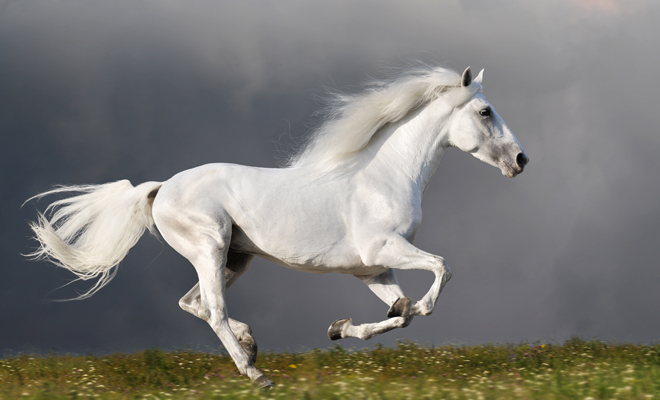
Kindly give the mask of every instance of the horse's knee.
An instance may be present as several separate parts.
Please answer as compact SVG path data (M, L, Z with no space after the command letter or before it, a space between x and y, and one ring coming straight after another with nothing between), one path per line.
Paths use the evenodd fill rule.
M433 256L433 262L436 266L436 268L440 271L446 271L449 269L447 264L444 258L440 256Z
M443 257L439 256L434 256L434 260L437 267L434 272L437 276L442 278L445 283L450 280L452 275L452 271Z

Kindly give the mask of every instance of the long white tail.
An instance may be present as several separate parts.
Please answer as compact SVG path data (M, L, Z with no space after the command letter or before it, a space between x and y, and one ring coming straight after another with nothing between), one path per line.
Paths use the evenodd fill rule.
M49 205L43 214L39 213L38 221L31 223L31 227L39 244L39 248L26 256L38 260L46 259L76 274L79 280L87 280L99 278L95 285L74 300L79 300L88 298L112 280L116 272L116 267L147 229L154 235L154 222L152 216L152 206L155 195L162 183L156 182L149 182L133 187L128 180L98 185L62 186L40 194L28 200L37 199L48 195L60 193L81 193L75 196L56 201ZM50 221L44 214L51 216Z

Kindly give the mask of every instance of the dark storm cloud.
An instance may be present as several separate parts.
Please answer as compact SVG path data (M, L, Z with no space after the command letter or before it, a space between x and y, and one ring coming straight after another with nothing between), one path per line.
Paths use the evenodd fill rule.
M433 316L415 319L410 327L374 339L388 344L398 337L422 341L506 341L563 338L575 334L644 341L660 339L658 245L658 130L660 115L655 111L660 59L656 38L659 7L642 2L599 1L530 2L286 2L275 5L252 2L0 2L0 256L4 262L0 272L0 348L81 351L131 350L148 347L219 346L219 342L205 323L178 309L177 301L197 280L190 263L154 238L144 238L122 264L117 279L92 298L81 302L49 303L44 299L75 296L71 286L48 294L71 278L65 271L25 261L18 253L29 251L27 220L35 218L34 205L18 208L25 199L57 183L97 183L127 178L134 182L165 180L181 170L213 161L275 167L278 155L306 131L323 85L354 92L368 75L382 75L384 67L404 64L414 58L446 63L457 70L485 67L484 93L515 133L532 160L525 173L513 179L461 152L449 150L424 199L424 220L415 244L447 259L454 273ZM335 318L351 317L358 323L383 319L388 308L352 276L302 274L258 260L229 292L229 315L250 324L262 348L275 349L330 345L324 331ZM419 272L399 274L405 291L417 299L427 290L433 276Z

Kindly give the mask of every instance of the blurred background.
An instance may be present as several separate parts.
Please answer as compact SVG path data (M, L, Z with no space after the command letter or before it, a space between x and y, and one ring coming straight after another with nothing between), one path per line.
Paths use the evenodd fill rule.
M621 341L648 342L660 340L659 199L660 115L657 98L660 64L660 3L640 0L481 1L262 1L76 0L44 1L0 0L0 352L114 352L149 348L218 350L222 345L206 323L180 310L176 302L198 281L191 265L165 244L146 234L123 262L114 281L90 299L62 303L51 300L70 298L90 286L82 281L60 289L73 275L44 262L31 262L20 256L36 247L27 225L49 201L20 205L26 199L57 184L86 184L128 179L135 184L150 180L166 180L177 172L206 163L225 162L275 168L313 126L313 114L327 88L355 93L369 77L385 77L416 59L458 70L485 68L483 92L520 141L532 163L515 180L455 149L448 150L424 199L424 218L415 245L445 258L454 272L433 314L367 342L345 340L341 345L362 347L404 339L431 344L562 340L574 335ZM228 293L229 315L250 325L261 349L293 350L332 346L325 332L334 319L350 317L357 323L384 320L388 308L353 276L304 274L258 259ZM416 301L427 291L434 277L428 272L397 273L405 293Z

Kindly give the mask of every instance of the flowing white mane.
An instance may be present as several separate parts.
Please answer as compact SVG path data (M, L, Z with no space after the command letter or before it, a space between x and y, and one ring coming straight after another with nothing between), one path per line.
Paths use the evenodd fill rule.
M461 75L451 69L423 66L406 71L390 81L379 80L368 83L365 91L354 95L332 94L322 122L311 134L305 145L296 153L291 156L287 164L291 167L315 167L321 169L331 169L362 149L367 145L375 133L385 125L400 120L410 111L442 96L446 96L458 105L472 97L482 86L474 81L469 87L460 87Z

